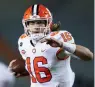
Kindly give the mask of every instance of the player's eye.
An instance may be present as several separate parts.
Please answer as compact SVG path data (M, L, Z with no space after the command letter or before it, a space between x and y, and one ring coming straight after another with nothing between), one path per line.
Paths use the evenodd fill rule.
M27 25L32 24L36 23L34 22L36 21L29 21L28 20Z
M46 26L47 22L46 20L36 20L34 21L28 21L24 24L28 25L31 24L31 25L36 24L45 24Z

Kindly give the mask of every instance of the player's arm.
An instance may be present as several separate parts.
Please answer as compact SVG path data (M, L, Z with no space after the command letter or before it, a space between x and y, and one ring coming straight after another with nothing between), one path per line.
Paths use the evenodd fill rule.
M88 48L81 45L74 44L68 43L64 42L66 43L60 43L62 44L61 47L65 50L72 54L73 54L81 59L86 61L94 59L93 58L93 54ZM68 53L67 52L67 54L68 54Z
M60 53L65 53L67 55L74 55L78 57L83 60L87 61L88 60L92 60L93 58L93 54L89 49L85 47L80 45L74 44L74 40L73 40L66 42L65 42L61 40L59 40L53 37L49 37L51 38L46 39L48 44L49 44L53 47L61 47L63 50L64 51Z
M76 48L74 53L73 54L79 57L83 60L92 60L93 58L93 54L89 49L85 47L80 45L76 45Z
M21 54L21 49L19 48L23 46L22 45L21 43L23 42L23 39L27 36L24 34L22 35L21 35L18 41L18 48L20 52L21 56L20 57L20 58L16 59L14 59L9 63L9 67L15 76L18 77L28 76L29 74L25 68L25 60L23 58L26 58L25 57L25 56ZM22 58L21 57L24 57Z

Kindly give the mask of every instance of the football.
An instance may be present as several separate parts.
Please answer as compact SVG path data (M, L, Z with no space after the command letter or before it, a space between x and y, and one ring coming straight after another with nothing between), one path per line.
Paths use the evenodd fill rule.
M9 63L9 67L12 72L21 73L26 71L25 66L25 61L22 59L15 59L13 60Z

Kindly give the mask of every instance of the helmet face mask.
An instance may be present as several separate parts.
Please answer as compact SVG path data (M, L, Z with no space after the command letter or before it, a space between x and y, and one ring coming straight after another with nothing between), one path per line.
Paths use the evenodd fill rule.
M50 31L50 27L52 22L52 17L50 12L45 6L41 5L34 5L30 7L26 10L23 18L22 21L24 28L25 33L30 36L32 37L30 38L35 38L35 40L36 40L40 39L44 37L48 34L49 34L51 30ZM35 9L37 8L38 14ZM35 14L36 11L37 14ZM33 9L34 7L34 11Z
M48 25L48 20L44 19L45 20L39 19L41 20L33 20L29 21L29 19L26 23L27 30L31 31L31 33L48 33L49 29L50 29Z

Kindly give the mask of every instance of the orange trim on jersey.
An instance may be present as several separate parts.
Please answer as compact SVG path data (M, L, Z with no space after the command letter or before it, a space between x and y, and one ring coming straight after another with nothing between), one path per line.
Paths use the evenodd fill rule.
M64 49L61 48L57 51L56 55L57 55Z
M23 34L19 37L22 39L28 36L25 34Z
M63 57L65 58L59 58L58 55L63 49L64 48L61 48L57 51L56 56L58 60L64 60L68 58L70 57L68 56Z

